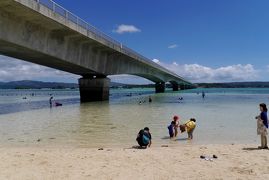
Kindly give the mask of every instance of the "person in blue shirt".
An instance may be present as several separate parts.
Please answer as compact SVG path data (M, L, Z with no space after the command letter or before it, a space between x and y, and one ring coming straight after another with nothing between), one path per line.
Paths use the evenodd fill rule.
M267 109L266 104L262 103L259 106L261 112L259 116L256 117L257 121L257 134L260 135L261 135L261 146L257 147L260 149L268 149L267 142L267 134L268 124Z
M175 137L175 132L174 131L176 124L175 120L174 122L173 120L170 125L167 127L169 132L170 138L171 139Z
M152 137L148 127L144 127L146 128L140 130L137 136L136 140L141 148L145 148L146 150L146 148L151 146L152 142Z

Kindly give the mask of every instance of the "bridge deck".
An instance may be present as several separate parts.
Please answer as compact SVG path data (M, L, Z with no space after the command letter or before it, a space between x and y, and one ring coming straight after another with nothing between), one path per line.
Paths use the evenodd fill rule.
M10 56L20 58L24 60L52 67L73 73L82 75L89 74L98 73L106 75L115 74L121 74L121 73L138 75L149 79L155 82L162 81L173 81L178 83L191 84L190 82L143 56L103 33L99 30L54 2L50 0L0 0L0 13L5 12L11 15L8 20L19 21L23 21L22 26L16 25L12 28L21 28L27 32L22 32L21 44L19 36L12 38L8 34L11 28L1 29L3 38L0 37L0 52ZM36 41L43 41L47 43L47 47L43 47L42 42L33 42ZM106 64L113 60L114 63L109 68ZM90 57L97 62L87 62ZM78 51L71 54L69 50ZM9 33L20 33L13 30ZM87 54L90 48L92 54ZM114 67L121 64L124 67ZM25 40L30 41L29 46ZM7 16L3 13L2 16ZM82 58L82 53L84 53Z

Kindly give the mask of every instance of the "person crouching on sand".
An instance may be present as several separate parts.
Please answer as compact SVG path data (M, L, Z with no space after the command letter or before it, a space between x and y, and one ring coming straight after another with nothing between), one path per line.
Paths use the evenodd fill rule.
M140 130L137 136L136 140L141 148L145 148L150 147L152 143L151 139L152 139L150 131L149 133L149 129L148 127L144 127L146 128Z
M266 104L262 103L259 106L261 112L259 116L256 116L257 122L257 134L260 135L261 135L261 146L257 147L260 149L268 149L267 142L267 134L268 134L267 132L268 124L267 109Z

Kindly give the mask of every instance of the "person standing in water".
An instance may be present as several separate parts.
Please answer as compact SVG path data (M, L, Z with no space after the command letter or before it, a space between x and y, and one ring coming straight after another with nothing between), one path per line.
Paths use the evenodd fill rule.
M174 115L173 119L174 125L174 137L177 137L179 124L179 118L180 120L179 116L175 115Z
M267 109L266 104L262 103L259 106L261 112L259 116L256 116L257 122L257 134L260 135L261 135L261 146L257 147L260 149L268 149L267 140L267 134L268 134L267 132L268 124Z
M205 92L203 90L202 95L203 100L205 97Z
M153 102L152 101L152 99L150 95L149 97L149 103Z
M185 127L187 131L188 135L188 139L191 140L193 139L193 132L196 126L196 119L192 118L190 120L185 123Z
M52 102L53 96L51 96L49 100L50 108L52 107Z
M169 132L170 139L174 138L175 136L175 125L176 125L175 121L172 121L170 125L167 127Z

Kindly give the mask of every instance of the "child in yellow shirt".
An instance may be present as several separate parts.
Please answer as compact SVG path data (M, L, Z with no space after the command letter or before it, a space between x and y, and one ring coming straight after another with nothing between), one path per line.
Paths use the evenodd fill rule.
M188 139L193 139L193 132L196 126L196 119L192 118L184 124L188 134Z

